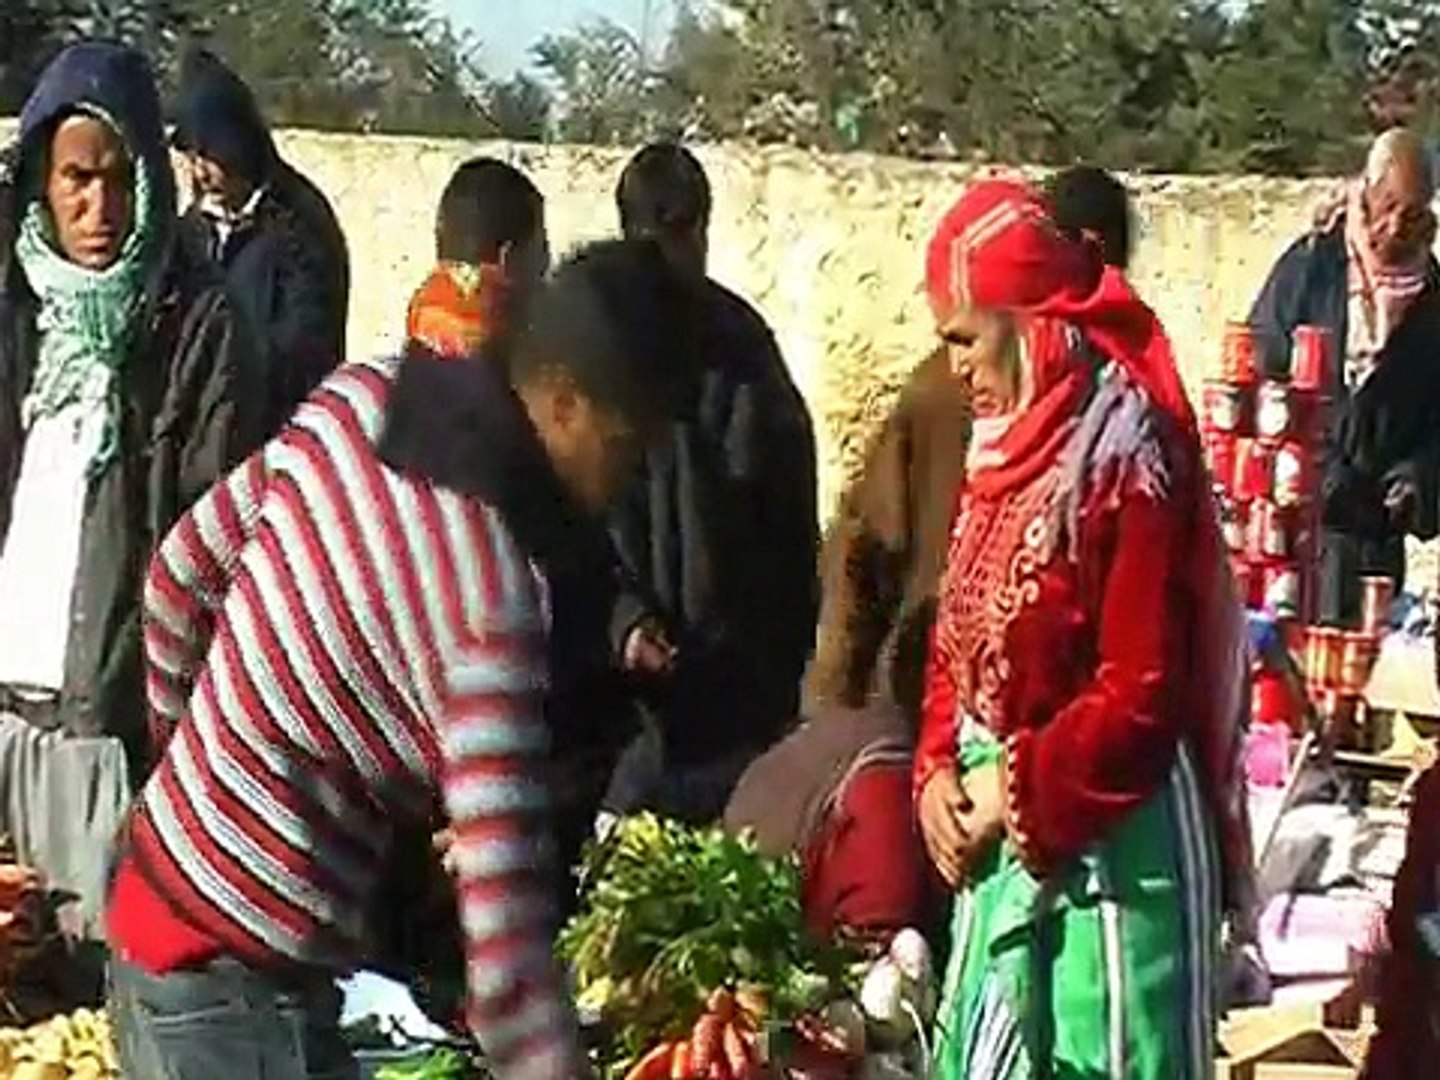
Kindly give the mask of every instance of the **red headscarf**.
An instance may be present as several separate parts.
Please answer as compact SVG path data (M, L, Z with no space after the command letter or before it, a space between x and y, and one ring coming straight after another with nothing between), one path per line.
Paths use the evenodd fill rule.
M1103 266L1098 251L1065 238L1053 225L1041 200L1027 185L1009 179L975 182L942 220L928 248L927 285L933 309L942 320L961 305L1014 314L1024 349L1029 398L995 446L994 462L976 468L965 480L967 492L992 499L1028 482L1056 460L1067 444L1093 374L1076 342L1077 335L1124 370L1157 407L1173 417L1184 433L1197 469L1201 460L1196 421L1179 376L1171 345L1156 315L1140 300L1119 269ZM1195 509L1189 516L1189 571L1196 652L1185 694L1177 696L1194 710L1187 726L1199 750L1225 841L1232 905L1247 914L1253 873L1242 787L1238 780L1239 733L1248 709L1246 636L1207 484L1194 484Z
M1159 407L1172 414L1187 430L1195 430L1195 419L1179 377L1168 338L1153 312L1141 301L1118 269L1103 266L1097 248L1065 238L1051 221L1039 196L1021 182L997 179L973 183L941 221L928 247L926 283L933 309L943 318L961 305L1016 315L1024 353L1029 399L996 448L996 462L973 473L968 482L972 491L998 494L1032 478L1049 463L1065 443L1077 405L1090 379L1074 337L1085 337L1102 355L1119 363Z

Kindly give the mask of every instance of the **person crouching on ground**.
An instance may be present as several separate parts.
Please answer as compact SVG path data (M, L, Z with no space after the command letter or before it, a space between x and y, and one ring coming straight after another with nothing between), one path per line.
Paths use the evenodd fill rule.
M910 799L914 745L911 725L899 710L886 705L863 710L835 710L819 713L752 763L736 786L724 815L724 827L733 834L752 833L759 850L774 857L797 855L802 869L802 906L808 927L826 939L841 931L882 942L908 926L928 931L939 908L938 878L932 875Z
M421 358L350 365L327 380L283 432L202 499L162 544L145 591L148 691L163 756L122 833L108 913L112 958L110 1003L125 1075L190 1080L354 1076L354 1063L340 1036L335 977L365 953L365 921L391 839L405 821L429 821L443 805L468 964L470 1026L499 1080L584 1075L573 1010L552 952L554 926L543 701L548 621L547 583L535 569L576 519L601 512L694 386L692 292L652 243L618 242L590 247L562 266L538 300L531 330L504 361Z

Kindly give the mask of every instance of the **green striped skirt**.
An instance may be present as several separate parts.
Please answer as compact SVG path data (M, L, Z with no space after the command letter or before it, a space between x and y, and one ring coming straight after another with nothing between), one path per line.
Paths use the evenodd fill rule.
M938 1022L935 1075L949 1080L1213 1080L1219 937L1220 871L1215 835L1191 755L1182 747L1168 785L1062 873L1041 883L1020 864L1007 840L957 895L953 920L953 945ZM998 746L985 736L968 740L961 748L962 770L996 759Z

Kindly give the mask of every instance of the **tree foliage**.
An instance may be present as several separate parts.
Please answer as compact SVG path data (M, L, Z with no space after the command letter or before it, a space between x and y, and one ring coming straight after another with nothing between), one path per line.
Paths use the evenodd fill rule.
M438 17L420 0L0 0L0 112L15 109L47 55L66 41L98 32L144 45L167 76L185 43L205 40L251 81L274 123L356 130L628 144L653 137L742 138L835 150L1053 163L1084 159L1115 167L1180 171L1328 172L1353 164L1370 133L1396 122L1431 133L1440 118L1440 0L678 0L668 39L653 49L615 23L599 21L542 38L531 50L533 72L498 80L484 69L481 44Z
M340 129L480 137L501 134L494 120L493 97L504 97L504 116L512 117L517 85L492 83L482 70L480 44L433 14L426 0L113 0L0 0L0 112L14 111L46 59L63 43L98 35L135 44L149 52L162 76L170 79L181 51L188 45L203 44L220 54L250 83L273 123ZM548 113L548 101L537 102L532 88L519 101L528 112L524 129L538 135L535 113Z

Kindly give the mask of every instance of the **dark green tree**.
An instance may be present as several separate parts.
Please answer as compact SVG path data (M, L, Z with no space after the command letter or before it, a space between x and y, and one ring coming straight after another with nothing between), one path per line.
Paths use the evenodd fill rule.
M586 24L574 33L545 36L532 49L533 61L555 93L554 116L558 138L567 141L596 144L632 143L645 139L658 127L652 75L646 70L637 38L612 21L600 20Z
M548 134L552 104L550 95L541 83L523 73L518 73L507 81L490 83L485 95L487 116L499 137L519 141L544 141Z

